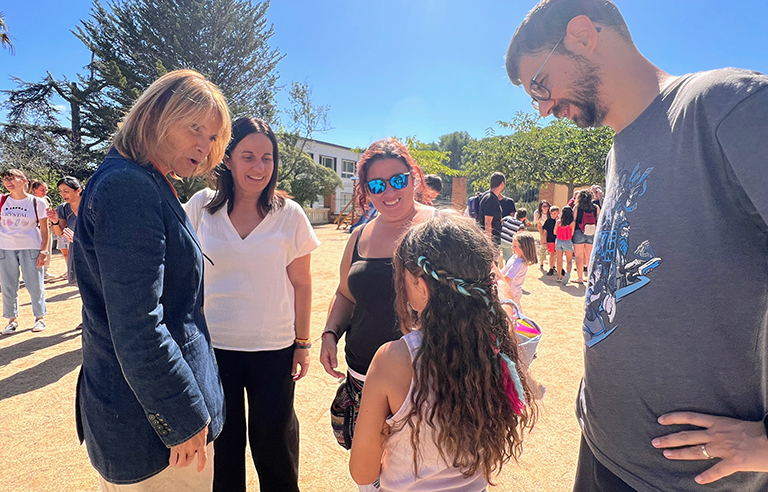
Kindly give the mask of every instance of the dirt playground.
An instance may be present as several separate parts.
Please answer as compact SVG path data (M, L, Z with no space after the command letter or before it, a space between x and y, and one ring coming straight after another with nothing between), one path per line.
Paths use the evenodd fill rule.
M20 312L18 333L0 337L0 427L3 431L0 453L0 490L7 492L51 491L62 492L98 491L96 473L90 465L85 448L77 440L74 422L74 388L82 358L80 332L75 329L79 322L81 305L78 291L63 280L46 284L48 330L38 333L30 332L34 319L26 290L20 290ZM507 464L491 491L570 492L574 475L579 441L579 428L573 412L582 369L582 338L580 326L584 287L576 284L561 285L534 266L528 269L522 304L526 313L540 324L544 332L537 359L532 366L534 377L548 389L541 405L541 417L534 432L525 438L525 450L520 462ZM312 255L314 288L311 335L316 344L311 350L312 364L308 375L296 385L296 409L301 425L300 487L303 491L314 492L357 491L348 473L348 453L337 445L330 429L328 408L339 383L324 372L318 360L320 343L328 302L338 283L338 264L348 235L331 224L315 228L322 244ZM248 491L258 491L258 480L251 464L248 470ZM58 274L65 270L62 255L54 254L51 273Z

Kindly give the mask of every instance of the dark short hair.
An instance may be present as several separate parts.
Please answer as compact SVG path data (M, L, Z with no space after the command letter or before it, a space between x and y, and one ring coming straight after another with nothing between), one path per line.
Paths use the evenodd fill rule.
M258 199L257 206L259 214L264 218L271 211L281 208L285 203L286 194L276 190L279 166L279 149L276 137L269 123L259 118L242 117L232 123L231 138L224 152L225 159L231 158L232 153L239 143L247 136L253 133L262 133L269 139L272 145L273 168L270 180ZM235 196L234 178L228 167L222 162L213 169L211 177L215 182L216 192L213 198L204 208L211 214L216 213L222 206L227 205L227 212L231 213L234 206Z
M519 208L521 209L517 209L515 217L518 219L526 218L527 216L527 210L524 208Z
M65 176L57 182L57 186L65 185L70 188L74 191L81 190L82 188L80 181L76 178L71 176Z
M585 15L594 22L612 29L632 44L631 34L623 18L615 4L609 0L541 0L529 13L517 29L511 40L506 57L506 67L508 75L512 83L518 86L522 84L519 72L520 59L524 56L532 56L551 49L561 40L565 33L569 22L576 16ZM567 52L561 44L558 49Z
M490 188L492 189L496 188L502 184L505 183L505 177L503 173L499 172L496 172L491 175L490 180Z
M443 186L442 179L438 175L434 174L430 174L424 176L425 183L428 188L439 193L442 191Z

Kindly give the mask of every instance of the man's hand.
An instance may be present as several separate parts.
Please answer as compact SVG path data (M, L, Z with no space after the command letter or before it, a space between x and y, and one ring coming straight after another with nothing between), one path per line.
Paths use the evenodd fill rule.
M197 471L202 472L205 466L207 459L206 439L207 440L208 427L206 426L204 429L187 441L171 448L169 463L170 466L174 466L178 468L187 467L194 459L196 453L198 460Z
M703 430L684 431L657 438L651 442L654 447L664 449L663 453L666 458L676 460L695 460L720 459L712 467L694 478L700 484L710 483L739 471L756 472L768 472L768 439L762 421L753 422L691 412L674 412L660 416L658 422L663 425L678 425L685 424L701 427Z

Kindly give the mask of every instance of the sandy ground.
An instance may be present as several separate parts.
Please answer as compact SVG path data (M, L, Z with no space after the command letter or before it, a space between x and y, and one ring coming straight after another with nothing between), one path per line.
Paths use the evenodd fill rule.
M79 322L80 299L76 289L60 281L45 285L48 307L47 330L38 334L29 331L34 319L26 290L20 290L20 327L16 334L0 338L0 428L4 429L0 453L0 489L4 491L98 491L96 474L90 465L85 448L77 440L74 423L74 388L82 357L80 334L75 328ZM535 267L529 268L524 288L523 309L542 326L544 333L537 358L532 367L535 378L548 389L541 405L541 418L534 432L526 437L524 453L519 463L507 464L492 491L571 491L578 451L579 429L573 412L582 368L582 337L580 327L584 287L573 284L562 286ZM347 472L348 453L337 445L330 429L328 409L338 383L324 372L318 361L320 343L312 349L312 364L309 375L297 384L296 408L301 424L300 483L302 490L316 492L358 490ZM323 328L328 302L338 282L338 264L348 235L330 225L315 228L322 244L313 255L314 296L312 318L312 337L318 342ZM57 274L64 271L63 256L55 254L50 271ZM259 490L255 472L250 465L248 473L249 491Z

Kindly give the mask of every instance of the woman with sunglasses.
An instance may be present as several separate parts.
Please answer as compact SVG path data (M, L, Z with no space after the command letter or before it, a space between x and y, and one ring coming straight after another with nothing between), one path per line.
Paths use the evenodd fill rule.
M410 226L428 220L434 213L434 208L418 203L423 189L423 174L402 143L390 138L373 143L358 162L358 180L355 186L355 198L364 211L371 205L379 212L375 219L353 231L344 251L340 267L340 283L331 301L328 317L322 339L320 362L329 374L340 379L346 376L337 370L337 345L340 337L346 333L345 351L347 366L346 381L340 386L331 408L332 424L338 443L347 449L351 447L353 430L366 373L374 354L381 345L400 338L399 325L394 306L395 295L392 258L397 240Z

